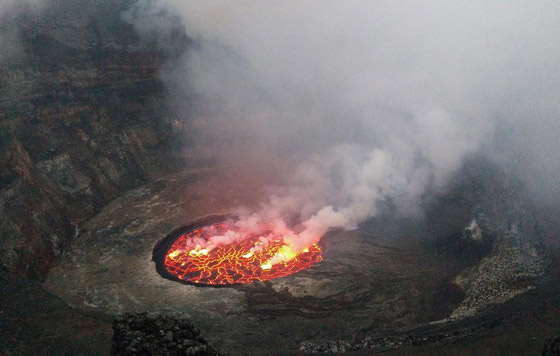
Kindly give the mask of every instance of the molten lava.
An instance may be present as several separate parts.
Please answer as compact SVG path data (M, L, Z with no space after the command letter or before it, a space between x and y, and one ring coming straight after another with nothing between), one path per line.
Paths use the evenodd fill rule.
M308 268L322 259L320 247L315 244L298 253L292 252L280 236L271 236L271 231L266 232L267 238L263 239L261 234L249 234L240 241L228 244L222 244L210 249L200 245L192 249L192 241L209 241L212 236L224 235L228 232L241 232L234 225L227 223L221 223L197 229L182 235L175 241L165 255L164 264L168 273L179 279L194 283L212 285L245 284L258 280L263 281L286 276ZM283 261L277 263L273 261Z

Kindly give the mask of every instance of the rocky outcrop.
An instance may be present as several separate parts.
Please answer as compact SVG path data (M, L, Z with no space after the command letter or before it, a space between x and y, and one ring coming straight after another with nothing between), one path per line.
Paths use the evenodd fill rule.
M475 244L488 243L490 247L489 253L476 265L468 267L455 278L455 282L465 291L466 297L450 316L451 320L472 316L492 303L501 303L533 288L544 274L546 264L544 251L536 219L526 206L519 192L511 181L503 173L493 169L487 168L484 172L477 175L487 174L490 180L485 186L485 194L480 195L480 199L474 207L472 213L476 218L479 237L475 239L473 234L468 234ZM472 224L466 230L471 228Z
M129 313L116 317L113 324L114 335L112 344L111 355L144 355L163 356L174 355L179 356L183 355L194 356L219 356L212 346L203 338L199 329L187 318L165 316L151 313Z
M19 53L0 65L0 268L29 277L42 278L63 247L74 237L80 224L121 193L174 170L177 165L173 149L175 134L170 117L165 115L164 88L158 79L158 72L171 54L185 48L186 38L178 38L165 49L139 40L131 27L121 19L121 13L131 3L106 0L93 2L81 0L66 1L51 0L41 13L21 14L11 20L17 34Z

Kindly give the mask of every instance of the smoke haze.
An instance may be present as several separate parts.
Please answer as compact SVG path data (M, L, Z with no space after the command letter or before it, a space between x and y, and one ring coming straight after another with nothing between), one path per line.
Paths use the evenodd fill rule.
M20 40L17 26L18 16L23 13L37 13L43 9L46 0L0 0L0 65L22 54L22 50L20 46Z
M175 100L195 96L199 98L195 112L185 112L184 116L196 117L210 128L204 137L229 163L254 158L270 162L286 156L295 162L286 187L276 189L258 212L242 212L242 222L259 221L276 224L279 230L299 221L290 243L295 250L316 241L331 227L351 228L378 213L380 204L390 201L400 214L417 214L420 195L426 190L443 188L448 177L457 172L466 156L483 155L504 166L527 184L528 190L543 197L559 194L560 90L560 3L556 1L421 1L229 1L141 0L123 16L143 33L156 34L170 32L164 14L174 14L195 44L164 78Z
M2 0L0 3L0 18L5 19L6 16L12 16L20 12L27 11L31 11L35 12L41 9L45 0Z

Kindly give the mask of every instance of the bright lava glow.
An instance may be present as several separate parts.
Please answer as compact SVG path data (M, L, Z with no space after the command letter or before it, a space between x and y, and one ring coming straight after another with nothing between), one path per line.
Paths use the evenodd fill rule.
M220 245L211 250L199 246L190 250L185 249L191 239L196 238L208 239L212 233L215 237L237 228L227 222L201 228L180 236L172 245L166 253L164 262L167 272L179 279L194 283L212 285L247 284L258 280L262 281L286 276L308 268L322 259L320 247L315 244L298 253L291 251L280 236L275 236L265 245L259 239L260 235L249 235L241 241L225 245ZM284 262L274 263L270 260Z

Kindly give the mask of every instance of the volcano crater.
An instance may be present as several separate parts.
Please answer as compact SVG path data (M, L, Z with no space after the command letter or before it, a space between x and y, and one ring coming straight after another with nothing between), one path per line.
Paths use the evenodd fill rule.
M452 323L481 315L490 303L501 303L529 290L542 273L542 262L527 219L531 218L518 201L507 206L498 198L507 194L511 202L512 189L500 174L486 175L469 172L447 192L433 197L424 218L379 218L368 221L355 231L332 230L321 239L323 260L310 268L282 278L233 285L228 288L205 288L173 278L167 278L160 262L157 271L151 260L161 261L162 251L167 251L179 235L220 221L239 205L258 202L260 198L253 185L222 185L225 176L232 182L241 182L219 168L179 173L131 191L113 202L82 227L79 236L47 278L44 287L76 308L109 316L126 312L156 312L173 315L187 315L202 329L211 343L227 354L263 355L273 345L278 354L295 354L304 345L311 351L310 342L325 340L356 340L357 335L382 335L438 323ZM473 239L466 231L475 218L486 241ZM457 244L465 253L457 259ZM499 279L495 284L487 277L488 273ZM278 345L278 335L282 335L282 343ZM194 222L185 226L185 220Z

